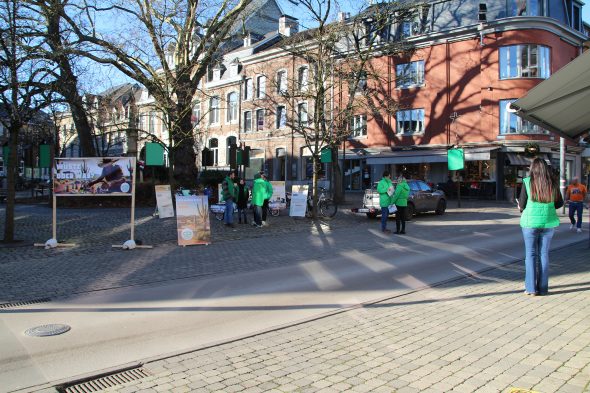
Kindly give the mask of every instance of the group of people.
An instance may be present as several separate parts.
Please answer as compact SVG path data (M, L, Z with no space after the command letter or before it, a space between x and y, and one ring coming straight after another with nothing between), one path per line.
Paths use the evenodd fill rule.
M395 206L396 234L405 234L408 199L410 193L410 189L406 179L406 174L402 173L397 177L395 187L393 184L390 172L386 170L383 175L377 186L377 192L379 192L381 212L381 231L385 233L392 233L387 227L388 217L393 206Z
M234 228L234 202L237 206L238 216L238 223L248 224L248 216L247 212L249 199L253 212L253 218L252 225L256 227L261 227L267 225L267 217L270 197L271 199L273 192L272 184L267 179L265 172L256 173L253 181L252 190L249 190L244 179L237 179L235 171L231 171L222 183L222 197L225 204L224 221L225 225Z

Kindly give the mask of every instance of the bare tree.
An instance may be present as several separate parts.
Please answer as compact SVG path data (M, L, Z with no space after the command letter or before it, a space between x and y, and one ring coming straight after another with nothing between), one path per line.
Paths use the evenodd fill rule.
M8 186L4 238L5 243L14 241L14 213L16 173L17 169L17 155L19 135L39 114L41 110L51 103L54 70L51 64L43 58L41 47L43 44L34 33L35 16L22 6L21 2L17 0L3 0L0 4L0 102L4 113L0 120L8 132L8 144L10 151L6 168Z
M81 41L92 45L95 49L76 52L100 64L113 66L125 75L145 86L158 108L166 119L173 144L170 155L175 177L185 184L193 183L197 175L193 128L191 121L192 104L200 82L207 71L207 67L219 53L232 32L239 30L240 20L258 0L220 0L216 2L207 2L195 0L129 0L112 0L93 3L86 0L64 9L61 15ZM113 32L113 19L115 14L127 28ZM110 31L103 31L97 21L105 22L105 18L111 18Z
M337 5L336 0L299 0L300 9L317 26L283 40L282 49L294 58L296 71L290 84L291 88L281 93L281 101L286 97L292 116L286 121L297 137L303 138L313 162L313 217L317 217L318 180L321 169L320 161L322 150L330 149L332 154L333 186L334 197L338 202L343 199L342 175L336 155L338 147L352 136L370 120L379 121L385 113L395 111L398 106L386 89L390 84L387 62L381 60L387 56L406 52L410 49L405 40L391 32L399 22L413 17L419 8L417 2L393 2L370 6L353 18L342 17L338 22L333 19ZM359 121L355 122L356 114L363 114Z

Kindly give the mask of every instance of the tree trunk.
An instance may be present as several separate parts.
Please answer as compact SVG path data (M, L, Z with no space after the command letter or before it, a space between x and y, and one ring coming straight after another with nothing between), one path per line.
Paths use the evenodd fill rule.
M15 217L14 213L15 209L16 177L18 140L18 136L20 129L20 125L10 126L8 130L10 136L9 141L10 152L6 166L7 176L7 194L5 214L5 228L3 241L6 243L14 242L15 227Z
M171 121L172 129L172 138L175 145L170 147L173 150L174 166L173 170L174 176L180 185L187 187L193 187L196 183L198 172L196 165L196 154L194 148L194 143L193 128L191 120L192 112L184 110L190 107L191 99L178 97L177 110L177 115L176 121Z
M318 218L318 199L319 194L318 189L318 180L320 167L319 158L315 153L312 157L313 168L312 183L312 217L314 220Z
M334 202L337 204L341 204L345 201L345 197L343 188L342 175L342 169L338 160L338 151L335 147L332 151L332 190Z

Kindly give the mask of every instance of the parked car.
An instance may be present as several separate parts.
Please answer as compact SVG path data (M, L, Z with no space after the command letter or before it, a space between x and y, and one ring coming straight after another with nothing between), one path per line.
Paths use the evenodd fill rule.
M415 214L420 213L433 211L440 216L445 213L447 203L445 194L442 190L432 189L426 182L419 180L408 180L408 184L410 188L410 194L408 199L407 220L411 219ZM372 188L366 190L363 199L363 206L360 208L352 209L353 212L364 213L370 218L375 218L381 215L381 209L379 203L379 194L376 189L376 182ZM394 181L394 186L397 184Z

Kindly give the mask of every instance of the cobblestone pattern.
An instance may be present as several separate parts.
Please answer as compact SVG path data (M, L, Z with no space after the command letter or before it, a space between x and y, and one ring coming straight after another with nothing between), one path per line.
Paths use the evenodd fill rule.
M485 392L507 392L514 387L542 392L580 393L589 391L590 371L590 276L587 244L579 243L569 249L552 252L550 295L542 297L525 296L521 291L523 273L520 264L492 270L473 278L463 278L437 287L416 292L373 305L231 343L149 363L144 366L154 375L113 389L118 392L343 392Z

